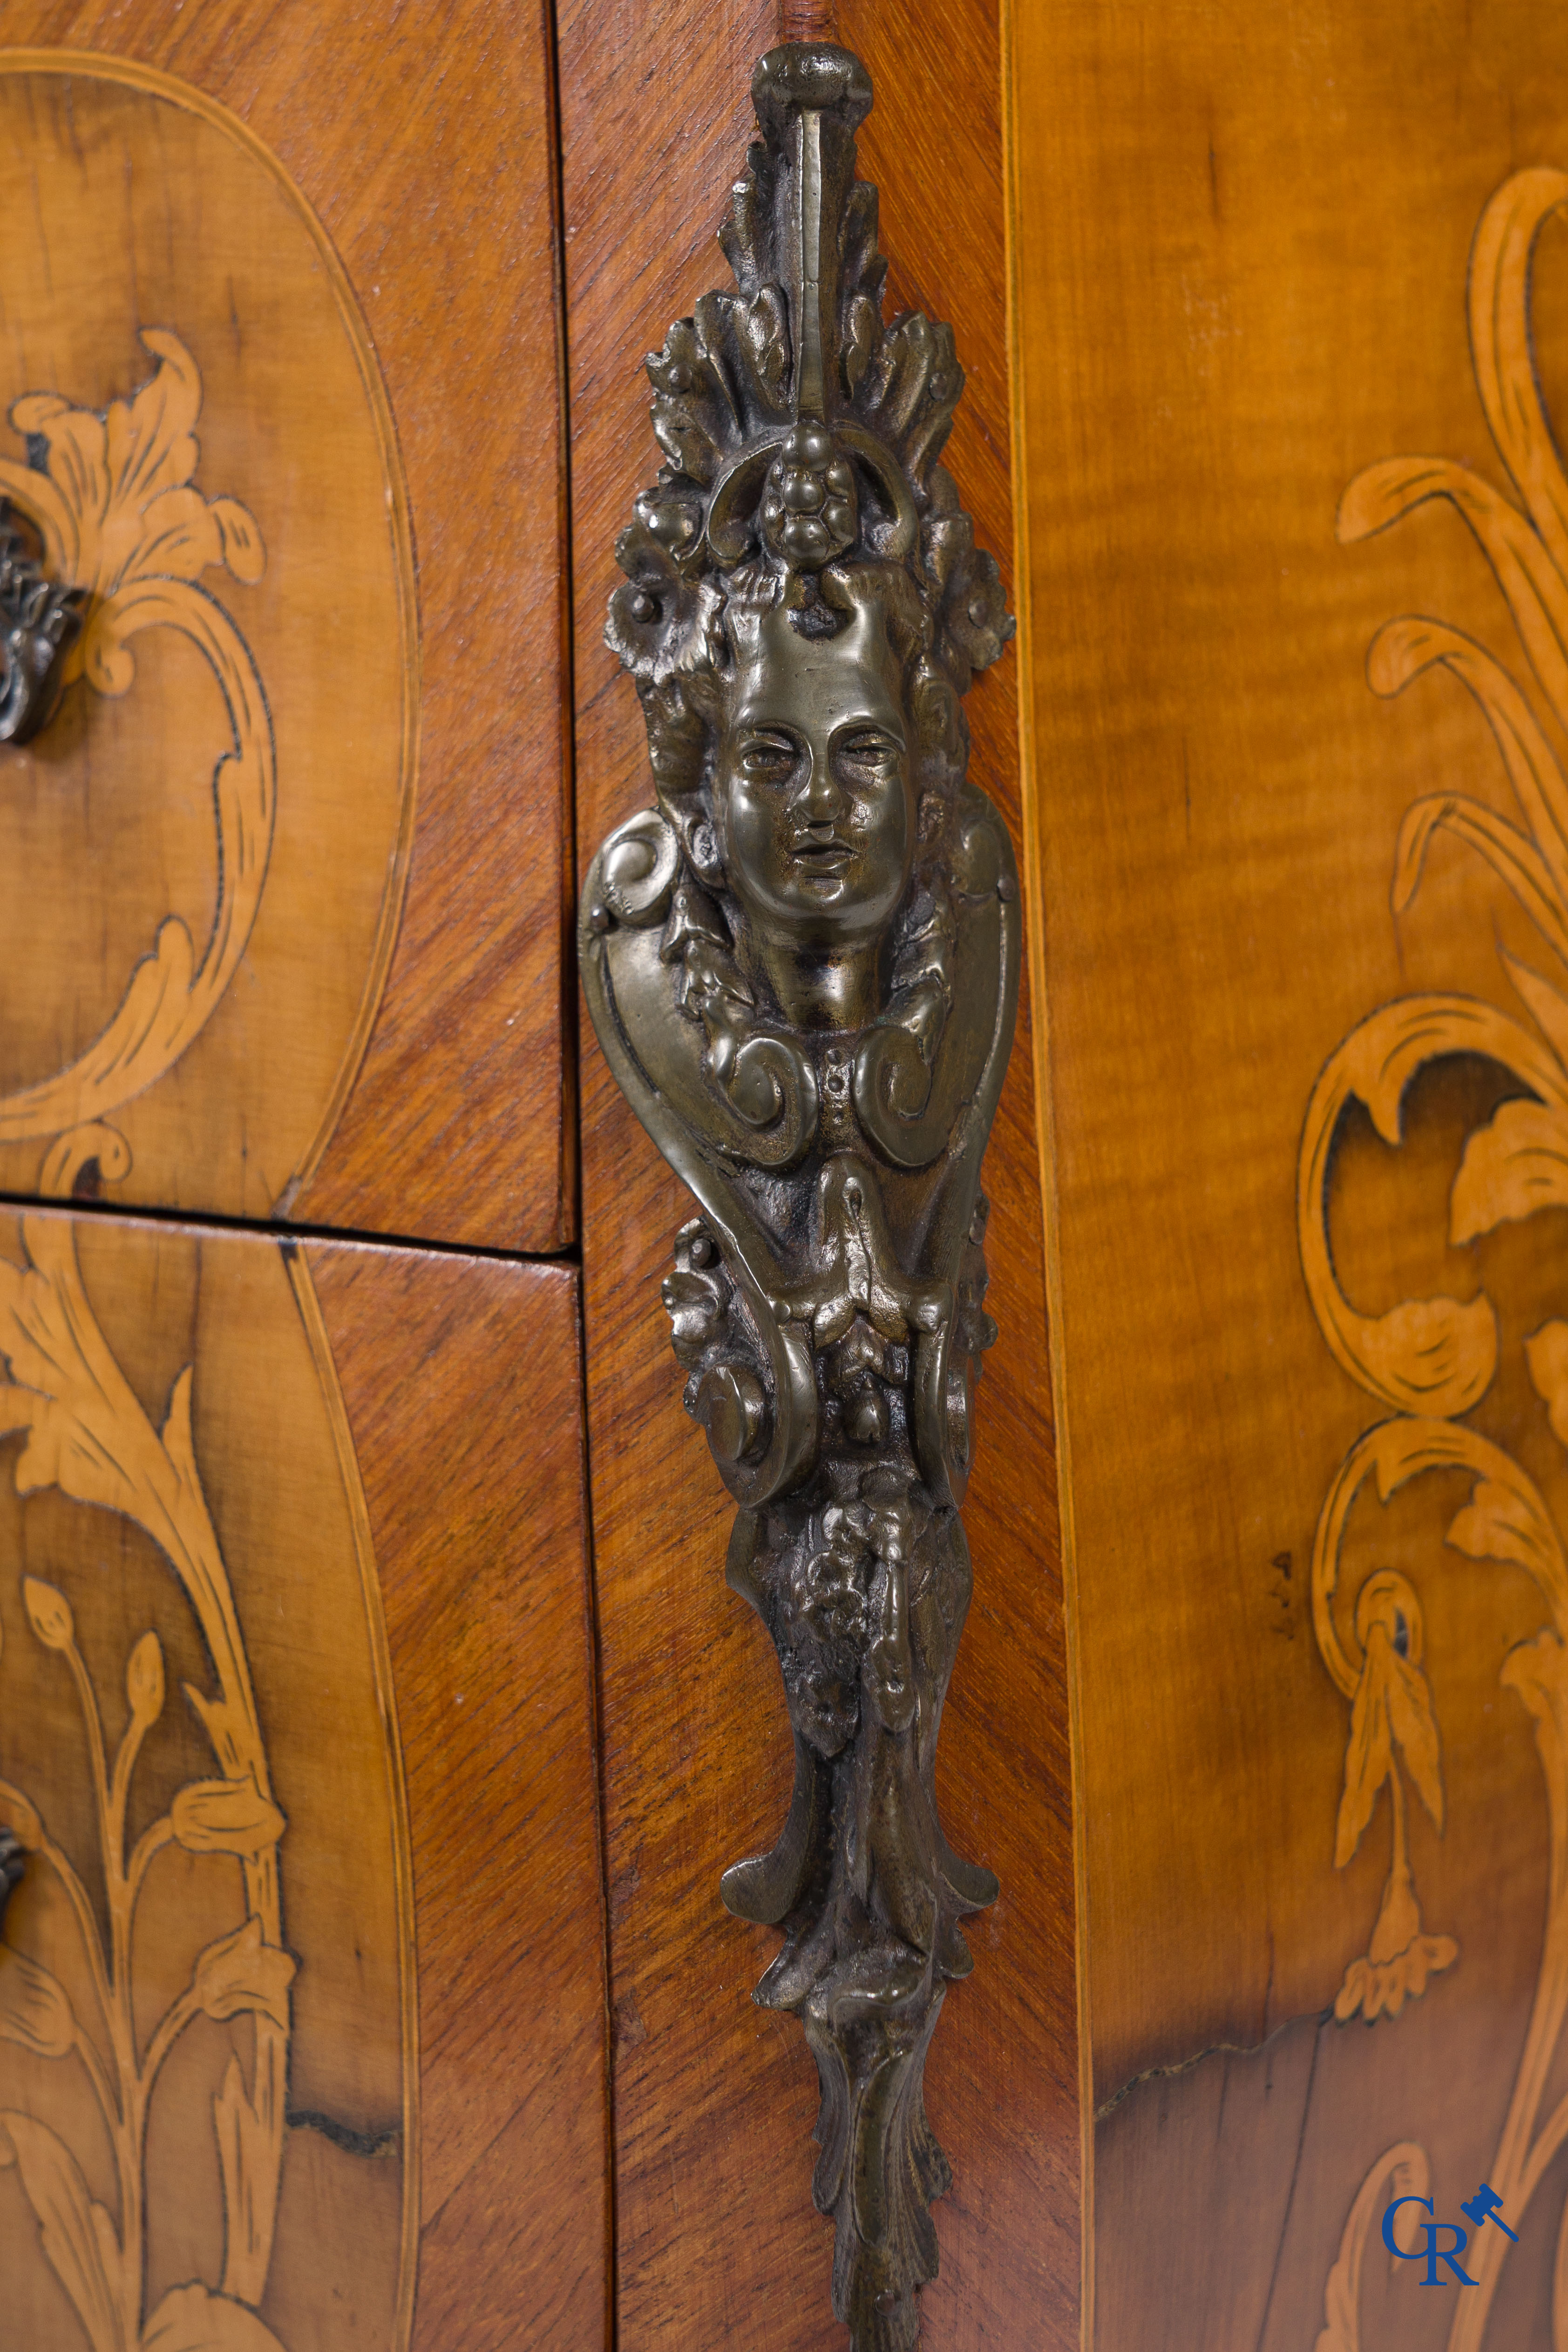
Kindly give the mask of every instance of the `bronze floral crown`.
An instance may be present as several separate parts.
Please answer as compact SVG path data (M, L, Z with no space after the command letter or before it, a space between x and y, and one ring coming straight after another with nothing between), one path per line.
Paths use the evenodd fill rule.
M688 698L679 682L725 668L724 608L784 603L807 631L834 629L857 602L855 574L874 569L884 599L898 596L887 575L901 572L915 594L898 599L897 622L959 695L1014 634L995 560L979 549L952 478L938 462L964 383L950 327L910 311L884 325L876 188L855 178L855 131L871 107L871 80L858 58L828 44L775 49L759 62L752 88L761 133L718 235L738 291L708 293L647 359L654 433L667 458L615 551L627 582L612 594L606 638L643 692L658 771Z

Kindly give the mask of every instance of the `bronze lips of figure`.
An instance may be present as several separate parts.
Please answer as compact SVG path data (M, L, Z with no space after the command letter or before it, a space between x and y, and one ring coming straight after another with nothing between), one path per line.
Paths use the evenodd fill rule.
M619 541L607 640L634 677L647 721L657 802L610 835L589 872L580 929L582 974L599 1043L641 1121L698 1200L663 1288L686 1394L739 1508L726 1569L776 1643L796 1748L794 1800L776 1848L724 1874L728 1907L785 1936L754 1998L800 2015L821 2079L815 2203L836 2222L833 2304L859 2352L908 2352L919 2336L917 2291L938 2269L931 2204L952 2179L922 2107L923 2059L949 1982L972 1969L959 1918L994 1899L996 1880L947 1845L932 1794L939 1720L971 1594L971 1567L961 1517L979 1360L990 1341L980 1167L1013 1036L1020 943L1016 875L1005 825L968 777L962 693L1012 635L998 574L938 460L963 382L949 328L911 313L883 324L875 189L856 180L854 133L873 97L864 66L835 46L797 43L765 56L752 81L760 134L719 236L738 290L708 294L647 362L663 465Z

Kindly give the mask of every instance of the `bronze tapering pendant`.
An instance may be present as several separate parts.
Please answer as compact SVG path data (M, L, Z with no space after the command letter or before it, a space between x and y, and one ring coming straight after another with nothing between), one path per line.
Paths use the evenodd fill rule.
M663 464L622 536L606 638L634 678L647 718L656 803L609 835L588 874L578 942L587 1001L604 1054L641 1121L697 1199L662 1291L693 1414L739 1507L726 1571L776 1643L796 1748L794 1800L774 1851L730 1868L721 1888L731 1912L784 1933L755 2000L800 2015L822 2084L815 2203L836 2222L833 2305L858 2352L908 2352L919 2336L917 2290L938 2271L931 2204L952 2178L922 2106L923 2060L949 1982L972 1968L959 1919L995 1898L996 1880L948 1846L934 1807L935 1742L973 1580L961 1515L981 1356L990 1341L980 1168L1013 1037L1020 947L1016 863L996 809L968 780L963 693L1013 635L999 576L939 458L963 383L950 328L911 313L883 322L875 189L855 179L855 131L873 102L866 68L845 49L810 42L771 51L752 79L760 133L719 235L737 290L708 294L647 362Z

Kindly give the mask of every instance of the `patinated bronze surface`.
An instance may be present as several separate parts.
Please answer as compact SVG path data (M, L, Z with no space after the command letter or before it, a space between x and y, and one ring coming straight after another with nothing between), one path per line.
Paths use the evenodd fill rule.
M26 743L46 724L59 701L66 656L79 635L87 600L82 592L50 582L20 531L10 501L0 499L0 742Z
M821 2076L816 2204L836 2222L834 2305L861 2352L907 2352L919 2336L917 2291L938 2269L931 2205L951 2178L922 2107L923 2059L948 1984L973 1966L958 1921L995 1898L995 1878L949 1848L933 1803L936 1734L972 1589L962 1504L981 1355L990 1342L980 1167L1013 1036L1019 954L1018 886L1005 825L967 776L963 692L1013 634L998 577L938 459L963 383L950 328L910 313L883 324L875 189L856 180L854 134L873 100L864 66L842 48L812 43L771 51L752 81L760 134L719 236L738 290L707 295L647 362L663 465L622 537L606 637L634 678L647 719L657 803L613 833L589 871L579 935L584 989L602 1047L642 1122L698 1200L662 1291L694 1415L739 1506L726 1570L776 1643L795 1742L795 1800L774 1851L731 1868L721 1889L731 1911L785 1934L755 1999L800 2015Z
M18 1840L9 1829L0 1825L0 1927L3 1924L10 1895L24 1874L25 1862L24 1851Z

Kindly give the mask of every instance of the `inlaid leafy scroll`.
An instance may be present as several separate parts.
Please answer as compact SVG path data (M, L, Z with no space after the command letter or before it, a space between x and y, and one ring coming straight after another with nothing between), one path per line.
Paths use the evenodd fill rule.
M776 1645L796 1754L793 1802L773 1851L729 1868L721 1893L733 1914L784 1932L754 1999L800 2017L822 2091L814 2200L836 2223L832 2303L858 2352L909 2352L919 2336L918 2291L938 2268L931 2205L952 2178L923 2109L923 2062L948 1987L973 1966L959 1920L995 1898L996 1879L951 1849L935 1810L935 1742L973 1583L962 1518L979 1362L990 1341L980 1167L1012 1040L1018 973L1017 884L1005 825L968 776L963 693L1012 635L998 575L939 459L963 383L950 328L912 313L884 322L876 191L855 178L855 131L872 104L869 77L849 53L823 43L772 51L752 79L760 133L720 235L736 290L707 294L647 362L663 465L620 539L607 637L642 698L657 803L611 834L588 873L578 944L596 1035L636 1113L697 1198L663 1288L687 1402L739 1507L726 1570Z
M204 1496L191 1440L191 1370L176 1381L161 1431L151 1424L100 1331L82 1282L70 1221L37 1214L23 1219L25 1268L0 1260L0 1432L23 1437L13 1472L20 1494L54 1487L73 1502L121 1516L147 1532L169 1563L200 1628L216 1688L184 1690L213 1746L215 1774L180 1789L168 1810L127 1849L127 1807L141 1747L166 1704L163 1656L155 1631L142 1633L125 1662L126 1728L112 1755L67 1593L37 1578L24 1580L25 1613L36 1642L74 1685L100 1840L95 1871L105 1889L110 1933L105 1944L80 1861L65 1851L25 1789L0 1778L0 1819L53 1875L68 1900L95 1998L89 2014L78 2014L62 1983L18 1948L0 1945L0 2039L85 2072L114 2154L119 2215L91 2200L79 2162L48 2123L0 2108L0 2167L15 2164L39 2225L41 2245L71 2300L93 2352L131 2352L174 2342L220 2352L268 2352L277 2341L256 2316L270 2259L284 2142L292 1959L283 1947L277 1848L286 1822L272 1796L266 1748L229 1577ZM193 2281L143 2315L145 2137L148 2108L164 2063L184 2029L200 2015L253 2020L256 2050L249 2081L232 2059L212 2105L226 2221L221 2294ZM232 1932L193 1956L189 1983L149 2032L139 2032L133 1922L155 1890L158 1856L172 1846L237 1865L245 1913ZM81 1128L52 1151L45 1180L63 1194L89 1155L116 1167L113 1132Z
M1446 499L1468 526L1507 602L1525 663L1518 672L1459 629L1414 614L1391 620L1373 641L1367 667L1373 690L1389 696L1436 667L1471 693L1489 724L1517 815L1454 791L1421 798L1405 814L1394 856L1394 912L1415 898L1431 840L1444 831L1469 846L1508 887L1539 932L1543 969L1500 947L1502 971L1523 1013L1459 993L1407 995L1372 1012L1331 1055L1313 1093L1301 1145L1298 1204L1303 1269L1319 1324L1342 1367L1389 1412L1352 1447L1321 1509L1311 1567L1314 1625L1321 1654L1352 1710L1334 1860L1348 1864L1388 1788L1392 1867L1366 1953L1350 1963L1334 2005L1337 2018L1392 2016L1461 1958L1454 1937L1424 1927L1409 1862L1406 1781L1441 1830L1446 1808L1437 1725L1423 1665L1425 1616L1409 1578L1380 1567L1350 1591L1342 1573L1348 1525L1364 1492L1384 1503L1415 1480L1462 1473L1469 1494L1447 1529L1447 1545L1464 1561L1523 1570L1541 1593L1542 1625L1505 1656L1500 1679L1531 1718L1545 1781L1551 1844L1548 1908L1536 1992L1502 2134L1486 2175L1515 2228L1568 2136L1568 2095L1542 2114L1568 2012L1568 1567L1561 1529L1535 1479L1469 1422L1499 1369L1499 1319L1489 1297L1415 1298L1377 1316L1360 1311L1338 1282L1328 1232L1328 1177L1343 1113L1359 1100L1387 1145L1400 1144L1405 1091L1421 1067L1443 1055L1483 1055L1510 1073L1519 1090L1468 1138L1449 1193L1447 1239L1458 1247L1544 1208L1568 1206L1568 485L1531 362L1529 309L1531 259L1542 225L1568 200L1568 173L1539 167L1511 176L1485 208L1472 250L1468 293L1471 347L1480 403L1512 488L1503 492L1461 464L1427 457L1373 465L1345 491L1337 523L1342 542L1387 529L1427 499ZM1329 2283L1317 2352L1362 2352L1359 2283L1373 2216L1401 2189L1425 2192L1429 2167L1420 2147L1403 2142L1380 2158L1355 2200ZM1456 2296L1449 2352L1480 2352L1510 2239L1486 2229L1466 2255L1479 2285ZM1530 1377L1557 1438L1568 1447L1568 1322L1546 1318L1523 1343ZM1552 2329L1555 2352L1568 2352L1568 2212L1560 2225Z
M233 739L213 771L217 891L212 931L199 954L184 919L167 915L105 1029L68 1067L0 1099L0 1142L48 1139L74 1126L101 1121L169 1070L198 1035L233 980L256 920L270 854L276 800L275 751L265 690L247 643L225 606L201 583L207 569L226 569L241 583L255 584L265 571L265 546L249 511L232 497L207 498L195 486L201 381L192 356L172 331L148 328L141 335L156 370L136 394L99 414L53 394L31 394L12 403L11 422L26 443L26 458L0 457L0 492L37 527L48 575L85 599L82 631L66 654L61 676L67 688L79 678L103 696L125 695L136 676L132 639L152 627L177 630L202 653L222 694Z
M136 1524L160 1548L199 1627L215 1682L184 1693L211 1743L214 1773L181 1788L166 1811L131 1844L126 1818L140 1752L167 1703L163 1644L148 1629L124 1662L127 1727L111 1753L68 1593L39 1577L25 1579L22 1600L37 1654L0 1668L68 1676L80 1717L82 1769L91 1788L99 1848L91 1863L66 1850L25 1785L0 1777L5 1885L16 1850L51 1875L67 1900L93 1998L84 2012L58 1977L16 1940L16 1908L0 1954L0 2040L86 2077L113 2155L116 2210L93 2199L79 2152L43 2116L0 2106L0 2172L14 2168L37 2225L39 2254L53 2267L93 2352L281 2352L258 2314L271 2258L285 2143L293 1958L284 1948L278 1849L286 1822L276 1802L243 1633L192 1444L190 1368L176 1381L161 1429L150 1423L96 1322L68 1218L33 1214L21 1223L25 1265L0 1260L0 1437L21 1438L12 1464L18 1494L47 1491ZM0 489L39 531L50 575L80 593L81 630L65 658L66 683L116 696L132 688L138 632L172 627L200 649L221 689L233 739L213 774L218 878L214 928L199 956L184 920L167 916L102 1034L68 1068L0 1101L0 1140L36 1139L47 1145L38 1190L64 1201L89 1166L111 1182L127 1174L131 1154L110 1115L175 1066L232 982L261 902L273 827L276 764L266 694L242 635L200 576L223 566L242 583L258 581L266 561L258 530L242 504L195 488L201 384L192 356L172 332L145 331L154 376L103 415L37 394L12 404L27 460L0 459ZM213 2157L221 2181L224 2232L211 2283L190 2279L144 2309L148 2109L168 2057L200 2016L251 2022L252 2065L231 2059L211 2098ZM236 1872L244 1900L232 1930L191 1956L188 1983L148 2031L138 1987L136 1919L159 1899L159 1856L175 1848ZM108 1937L89 1891L104 1887Z

